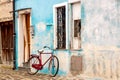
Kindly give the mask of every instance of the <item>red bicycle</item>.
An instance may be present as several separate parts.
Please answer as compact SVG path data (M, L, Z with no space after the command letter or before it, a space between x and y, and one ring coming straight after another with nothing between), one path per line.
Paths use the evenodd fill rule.
M43 69L44 65L48 62L49 62L48 66L48 70L50 74L50 76L55 77L58 72L59 68L59 62L58 58L54 55L53 56L53 52L48 53L48 52L45 53L44 50L46 48L50 49L50 50L54 51L54 50L47 46L44 46L42 50L38 50L39 55L35 54L32 54L29 59L27 65L28 63L27 68L27 72L32 75L36 74L38 71ZM46 54L50 54L50 56L43 64L42 61L42 54Z

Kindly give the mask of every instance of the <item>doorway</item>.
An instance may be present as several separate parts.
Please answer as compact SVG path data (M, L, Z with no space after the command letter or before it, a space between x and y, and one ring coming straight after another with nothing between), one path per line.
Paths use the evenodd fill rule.
M25 64L28 60L30 56L30 37L31 39L30 32L30 13L26 13L28 14L20 14L19 17L19 21L18 34L19 38L18 36L18 51L19 49L18 56L19 56L18 59L18 66L23 67L24 66L24 62Z

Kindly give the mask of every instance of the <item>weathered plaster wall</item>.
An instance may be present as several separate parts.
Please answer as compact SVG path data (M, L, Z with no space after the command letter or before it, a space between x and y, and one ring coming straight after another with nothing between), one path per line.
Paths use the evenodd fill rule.
M10 21L14 18L12 18L12 13L9 12L13 11L12 6L12 2L6 2L6 0L5 1L1 1L0 4L0 22Z
M16 0L16 10L22 9L25 8L29 8L33 9L31 11L31 24L34 28L34 32L35 32L33 39L32 37L31 50L31 54L36 54L38 49L44 48L42 47L45 46L45 45L51 47L52 49L54 45L53 44L53 38L54 40L53 35L54 35L53 31L54 33L53 24L53 5L56 4L68 1L66 0L55 0L57 1L53 0L35 0L37 1L33 0ZM56 52L56 57L57 55L60 61L60 67L59 74L63 74L62 75L66 74L67 71L68 73L69 62L68 64L69 57L68 52L64 51L60 52L62 51L58 52L56 50L55 54ZM48 67L44 67L44 70L43 68L42 72L46 73L48 72L48 68L47 70ZM16 33L18 30L18 22L16 18ZM44 57L43 59L47 58L47 56L42 56ZM18 34L17 32L17 37L19 37ZM16 50L18 54L20 53ZM17 14L16 17L17 19ZM18 43L17 41L17 43L16 46ZM67 62L64 62L65 61Z
M63 51L57 51L55 52L59 59L60 63L60 67L59 74L63 74L63 75L69 72L70 64L70 56L73 55L77 55L77 56L82 54L83 56L83 64L84 69L83 70L85 75L92 76L90 77L97 76L98 76L115 80L116 78L117 80L120 76L119 68L120 64L120 44L119 46L120 38L120 13L120 1L118 0L88 0L82 0L81 3L81 8L82 28L82 51L76 52L69 52L69 50ZM55 0L57 1L51 0L36 0L38 1L32 0L16 0L16 10L26 8L32 8L31 15L31 21L35 31L35 35L32 40L32 47L31 45L32 50L31 53L36 53L37 50L42 48L45 45L50 46L52 49L53 47L53 5L56 4L68 1L66 0ZM47 73L47 67L45 67L43 71L43 72ZM17 27L17 18L16 20L16 25ZM16 33L18 29L16 26L16 31ZM18 38L20 36L16 36L18 40Z
M34 25L35 35L33 39L33 45L35 49L41 48L45 45L47 45L51 47L53 47L53 35L50 34L53 34L53 5L56 4L61 3L67 1L65 0L55 0L57 1L51 0L53 1L45 0L29 1L30 0L23 1L25 0L16 0L16 10L17 10L25 8L32 8L31 15L31 20L33 27Z
M82 43L84 62L84 74L91 76L91 77L96 76L103 77L109 79L115 80L120 79L120 34L120 0L86 0L82 0L81 10L82 26Z

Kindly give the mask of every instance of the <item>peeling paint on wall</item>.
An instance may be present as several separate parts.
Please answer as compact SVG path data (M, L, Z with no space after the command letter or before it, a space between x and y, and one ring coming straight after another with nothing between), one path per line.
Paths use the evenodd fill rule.
M84 66L84 74L85 74L92 77L97 76L109 79L115 80L119 79L118 80L120 79L120 66L119 68L120 64L120 51L105 50L107 51L103 50L105 51L89 51L85 53L84 58L85 62L84 60L85 63L84 64L85 68Z
M37 24L37 30L41 31L45 31L46 27L45 23L41 23L43 22Z
M84 60L84 74L89 76L94 77L96 76L104 78L110 80L119 80L120 78L120 47L118 47L120 43L120 26L119 22L120 18L118 15L120 13L118 9L118 5L119 7L120 5L118 0L88 0L83 0L82 3L82 4L83 7L81 11L83 11L82 14L87 16L83 17L84 25L81 27L84 27L83 34L82 32L83 41L82 39L83 45L83 50L84 56L83 54Z

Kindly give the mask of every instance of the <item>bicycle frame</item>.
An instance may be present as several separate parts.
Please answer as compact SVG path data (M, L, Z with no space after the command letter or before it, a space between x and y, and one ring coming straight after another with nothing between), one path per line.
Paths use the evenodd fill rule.
M50 60L51 60L53 56L52 52L50 53L38 53L41 55L37 55L33 54L35 55L31 55L31 57L35 57L39 58L39 62L41 63L38 64L32 64L32 68L33 67L38 70L41 70L46 63ZM42 64L42 54L51 54L49 58Z
M42 67L51 59L52 59L53 55L52 52L50 53L40 53L39 59ZM42 54L51 54L51 55L42 65Z

